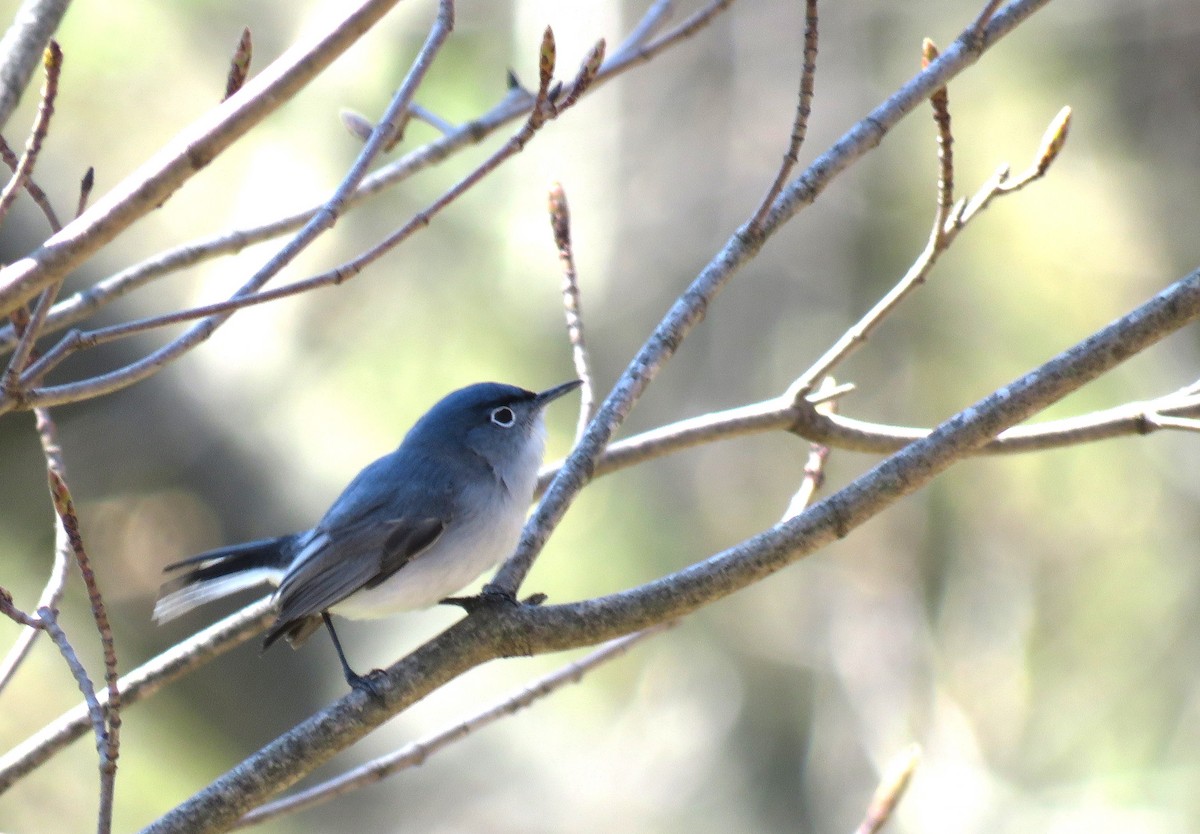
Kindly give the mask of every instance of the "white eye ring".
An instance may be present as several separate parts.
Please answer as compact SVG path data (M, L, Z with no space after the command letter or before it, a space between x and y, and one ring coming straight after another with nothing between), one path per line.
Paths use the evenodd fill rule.
M508 428L513 426L515 422L515 414L513 410L506 406L501 406L491 410L490 419L493 424L503 428Z

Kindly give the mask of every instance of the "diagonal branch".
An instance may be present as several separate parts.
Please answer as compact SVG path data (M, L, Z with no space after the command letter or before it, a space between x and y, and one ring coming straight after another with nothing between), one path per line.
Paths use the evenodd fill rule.
M91 208L27 256L0 270L0 315L5 315L55 281L64 277L142 216L159 207L182 185L257 124L297 94L373 26L396 4L399 0L367 0L313 45L289 51L250 82L236 95L199 119Z
M146 698L227 651L249 640L263 631L275 614L269 596L217 622L148 661L121 678L118 687L122 704L126 707ZM64 714L0 758L0 794L48 760L56 753L89 730L89 713L83 704ZM101 703L107 703L107 695L103 694Z
M550 190L549 203L552 232L559 255L563 276L561 287L568 339L576 375L582 382L580 389L580 403L575 436L576 442L581 437L591 419L595 401L595 386L586 342L582 313L581 294L571 238L570 213L565 191L559 183L555 183Z
M69 0L25 0L14 16L13 22L0 41L0 132L3 130L16 107L42 56L44 48L59 25L69 6Z
M320 210L321 206L314 206L259 225L236 230L183 244L121 271L62 301L47 316L47 328L52 331L59 330L84 319L102 306L165 275L221 255L236 253L250 245L272 239L300 228ZM479 144L500 128L530 112L535 98L517 85L510 89L503 99L486 113L370 174L347 200L347 207L376 194L472 145ZM600 67L591 89L633 67L644 63L669 48L696 34L729 6L733 0L718 0L649 44L631 36L617 53L610 55ZM649 34L660 26L664 8L670 5L659 2L650 8L634 31ZM17 339L13 327L0 327L0 352L12 349Z
M818 25L817 0L806 0L806 6L803 62L799 87L799 97L788 148L776 177L750 222L751 228L758 228L789 178L798 160L798 153L807 134L808 119L811 113L819 38Z
M950 418L927 437L913 442L843 488L797 516L701 562L636 588L599 598L564 605L491 607L467 617L387 670L377 699L356 690L275 740L144 830L148 834L208 834L228 829L236 820L279 790L287 787L412 703L476 665L500 657L542 653L589 645L677 618L758 581L847 534L895 502L922 487L998 433L1040 411L1200 317L1200 269L1176 283L1125 316L1022 377Z
M675 623L668 622L615 639L588 654L536 680L491 706L461 722L390 754L379 757L339 776L292 795L260 807L244 816L234 827L241 828L322 804L337 797L382 780L402 770L421 765L432 755L488 725L530 706L536 701L549 695L568 684L577 683L591 670L626 653L638 643L671 627Z
M505 562L492 581L491 590L513 598L551 533L591 475L604 450L641 395L738 270L756 255L768 238L807 205L811 204L832 180L881 142L887 132L954 76L979 59L985 50L1050 0L1014 0L979 33L968 30L940 57L853 127L781 193L760 225L748 223L739 228L675 303L638 352L599 409L586 432L547 489L545 495L525 527L515 554Z
M252 296L268 281L292 261L321 234L333 226L351 195L365 176L369 166L398 129L400 119L453 26L453 0L441 0L435 22L413 64L379 124L345 177L328 201L290 241L246 282L234 295L234 300ZM20 402L35 405L46 406L102 394L125 387L154 374L162 367L209 338L234 312L236 308L210 314L172 342L140 360L115 371L81 382L41 391L21 392ZM0 400L0 412L6 410L4 401ZM44 356L41 365L49 360Z
M25 372L21 379L21 385L31 385L74 351L156 327L196 318L205 319L180 337L147 357L104 375L78 382L20 392L20 397L0 398L0 414L19 405L48 406L96 396L126 387L151 375L195 346L238 309L325 286L340 284L350 279L419 230L427 227L434 216L510 158L520 152L545 124L565 112L589 86L603 54L603 41L599 42L585 59L575 80L559 102L551 101L550 94L554 38L548 29L542 52L549 62L537 100L542 103L532 110L526 123L508 142L426 208L371 249L348 262L318 275L272 290L256 291L252 285L279 260L278 256L227 301L85 333L71 332ZM305 229L312 227L317 217Z
M73 555L72 544L62 520L56 515L54 557L49 576L38 601L38 608L56 609L65 591ZM36 426L48 469L63 474L65 470L57 435L57 429L48 411L43 409L35 409ZM41 631L35 627L26 627L0 664L0 693L7 686L29 652Z

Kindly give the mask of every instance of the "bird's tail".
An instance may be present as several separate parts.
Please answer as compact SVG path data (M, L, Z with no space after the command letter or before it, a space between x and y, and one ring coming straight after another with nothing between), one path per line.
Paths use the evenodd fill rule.
M175 618L209 601L265 583L278 584L291 558L293 534L276 538L255 541L209 551L167 566L164 570L169 572L186 568L187 572L177 576L163 585L153 613L154 620L161 623Z

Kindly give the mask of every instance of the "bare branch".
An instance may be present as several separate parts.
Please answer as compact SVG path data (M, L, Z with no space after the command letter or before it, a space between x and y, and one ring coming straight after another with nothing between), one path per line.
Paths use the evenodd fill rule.
M112 822L112 810L115 770L115 743L111 737L114 730L96 696L95 689L86 671L57 621L54 611L47 607L38 609L38 618L66 661L87 704L88 712L96 739L96 745L100 758L100 792L97 830L101 834L110 834Z
M399 0L366 0L312 47L287 53L249 82L243 92L206 114L167 145L158 155L31 254L0 270L0 316L7 313L74 269L139 218L163 204L179 187L258 123L288 101L376 23Z
M993 176L964 204L948 219L947 238L951 238L979 213L988 207L996 197L1015 192L1044 176L1050 165L1056 159L1064 144L1069 130L1072 108L1064 107L1058 113L1047 128L1034 161L1019 177L1011 178L1008 165L1000 166Z
M673 29L656 38L648 44L641 45L630 38L622 46L601 68L600 77L605 80L634 66L648 61L664 50L669 48L681 41L691 37L711 23L714 18L728 9L734 0L715 0L707 6L694 13ZM647 14L656 13L656 7L651 7Z
M56 515L54 558L50 573L38 601L38 607L56 610L66 588L73 554L71 543L61 519ZM23 630L0 665L0 693L8 685L41 632L38 628L31 626ZM36 424L47 466L61 473L65 473L56 427L47 410L35 409Z
M887 767L870 802L863 820L856 830L856 834L877 834L888 821L905 792L921 760L921 747L913 743L894 757Z
M240 251L250 245L277 237L300 228L320 210L320 205L257 226L233 231L178 246L122 271L65 300L49 313L47 322L50 330L58 330L82 320L102 306L160 277L211 258ZM480 143L505 124L529 113L533 105L533 96L517 86L510 88L504 98L487 113L367 176L346 201L346 207L374 195L424 169L440 162L466 147ZM633 66L642 63L697 33L730 5L733 0L722 0L702 10L634 56L627 55L616 61L608 60L600 67L592 89ZM12 327L0 327L0 351L12 348L17 340ZM661 3L647 12L648 17ZM367 121L366 131L373 129Z
M380 680L379 698L354 691L274 741L144 830L148 833L185 832L199 834L224 830L275 792L291 784L418 699L476 665L498 657L562 650L605 640L678 617L754 583L845 535L903 496L922 488L940 473L1009 426L1022 421L1200 317L1200 269L1080 343L949 419L928 437L911 444L800 515L688 568L637 588L604 597L566 605L490 607L468 616L391 667Z
M312 807L384 779L405 769L421 765L432 755L501 719L510 716L571 683L577 683L591 670L628 652L634 645L675 625L669 622L613 640L582 658L536 680L484 710L448 728L409 745L395 752L375 759L339 776L292 795L259 807L242 817L232 828L242 828Z
M273 603L268 597L217 622L138 667L120 679L118 687L122 704L127 707L142 700L233 648L260 634L274 617ZM82 705L69 711L0 758L0 794L47 761L56 753L87 732L89 725L87 708Z
M427 208L371 249L352 260L320 275L271 291L257 291L270 274L285 265L303 244L296 241L311 239L315 228L327 228L333 218L317 215L290 244L226 302L125 325L116 325L97 334L74 334L61 341L27 371L21 380L23 386L33 383L73 351L93 343L194 317L206 317L182 336L143 359L89 380L21 392L20 398L0 398L0 414L19 405L51 405L93 397L119 389L149 377L203 341L238 308L328 285L339 284L359 274L363 269L431 222L433 216L513 155L520 152L546 122L562 114L586 90L603 53L603 41L588 54L576 78L561 102L551 102L549 86L553 71L554 45L549 29L542 48L543 82L539 95L540 104L533 107L526 123L508 142ZM386 137L389 120L384 120L373 135ZM354 187L349 177L339 192L351 193ZM398 112L401 99L399 92L389 112ZM369 143L364 153L378 150L378 143ZM337 193L328 205L341 206Z
M69 5L69 0L25 0L13 17L13 22L0 41L0 132L4 129L19 100L43 55L44 48L59 25Z
M1015 0L990 22L986 38L960 37L937 63L932 64L871 112L784 189L760 225L743 224L678 299L635 356L598 411L585 434L554 479L524 529L516 552L502 566L489 587L494 591L513 598L549 536L593 472L604 450L639 398L740 267L755 256L765 241L804 206L811 204L832 179L877 145L891 128L949 79L978 59L980 53L1050 0Z
M444 135L449 135L453 133L457 130L457 126L424 107L416 103L412 103L409 107L409 114L412 118L420 120L433 127Z
M939 171L935 217L931 234L932 240L930 245L934 248L939 248L943 245L946 223L954 204L954 178L953 139L947 87L943 87L933 93L930 98L937 135ZM922 67L926 67L938 57L939 51L931 39L925 38L922 47Z
M886 294L798 379L791 389L797 397L804 395L821 379L866 342L870 335L904 300L924 283L941 254L952 245L960 231L998 196L1013 192L1042 176L1063 145L1069 121L1070 109L1065 107L1055 118L1043 139L1037 162L1019 179L1010 183L1007 176L1007 166L1003 166L969 201L948 212L948 183L952 183L952 159L950 152L949 117L948 110L944 113L945 123L939 122L939 156L942 172L939 188L939 199L933 229L924 249L898 283ZM944 86L933 92L944 92ZM939 110L935 104L935 120Z
M23 186L29 196L42 212L52 232L58 232L61 228L61 223L45 191L35 182L30 174L25 179ZM0 135L0 160L15 174L20 163L20 159L4 139Z
M806 136L808 120L811 113L819 38L818 25L817 0L806 0L805 28L803 61L799 89L799 98L788 147L777 175L750 222L751 228L758 229L775 200L786 183L798 161L798 153Z
M1196 432L1200 432L1200 419L1196 418L1168 417L1151 411L1146 417L1147 421L1155 427L1162 429L1175 429L1183 431Z
M788 431L812 442L843 450L877 454L892 454L911 442L929 436L931 429L873 423L814 408L815 394L797 403L791 393L774 398L678 421L611 444L597 463L594 476L605 475L634 465L711 442L773 431ZM1187 428L1178 418L1200 414L1200 405L1195 392L1186 388L1149 401L1134 402L1088 414L1010 428L977 450L976 454L1013 454L1046 450L1133 435L1146 435L1159 430ZM539 474L538 495L542 494L564 463L560 461L545 465Z
M673 13L674 9L674 0L656 0L647 10L643 16L610 57L610 61L617 57L638 49L648 42L654 35L662 29Z
M113 635L102 596L79 530L78 519L70 493L61 473L51 465L47 469L52 502L73 552L87 591L93 616L102 645L108 698L103 713L105 730L98 742L100 757L101 791L100 830L103 834L111 829L112 803L118 755L121 723L117 665ZM48 608L41 608L38 614L44 618Z
M561 184L555 183L550 190L549 205L553 235L560 259L563 273L562 296L568 336L576 375L583 383L580 389L580 407L575 438L577 443L591 418L595 400L595 390L584 332L581 308L581 296L571 240L569 207L566 196Z
M11 592L0 585L0 613L20 625L34 629L41 629L45 626L41 621L16 607Z
M24 187L35 166L42 145L48 133L50 121L54 113L54 103L57 96L59 78L62 66L62 50L55 41L51 40L44 53L43 61L45 77L39 108L24 151L14 170L13 176L0 193L0 222L6 216L17 196Z
M1003 0L988 0L978 16L969 29L968 33L974 35L983 35L985 31Z
M278 252L233 295L235 299L251 296L289 263L321 234L333 226L346 201L365 176L369 165L398 130L397 121L407 106L453 26L453 0L441 0L434 25L408 73L376 129L341 183L320 211ZM191 327L186 333L148 356L115 371L84 381L21 394L21 402L44 406L96 396L126 387L148 377L204 341L233 314L233 309L210 315ZM4 401L0 399L0 413L7 410ZM365 264L371 260L364 257L357 260ZM10 409L14 403L10 399L7 405Z

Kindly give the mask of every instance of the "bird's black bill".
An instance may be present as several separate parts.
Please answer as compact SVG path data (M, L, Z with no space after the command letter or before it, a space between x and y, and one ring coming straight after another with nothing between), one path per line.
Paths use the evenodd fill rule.
M582 380L576 379L553 387L537 394L534 399L535 403L540 407L544 407L553 401L575 390L582 385Z

